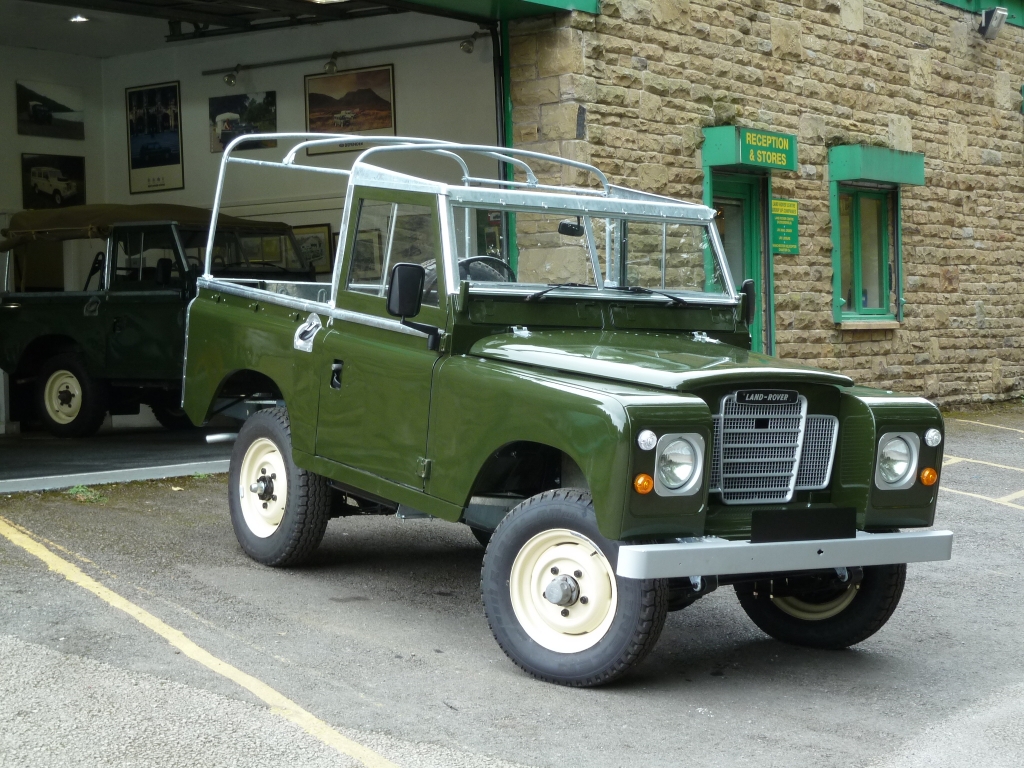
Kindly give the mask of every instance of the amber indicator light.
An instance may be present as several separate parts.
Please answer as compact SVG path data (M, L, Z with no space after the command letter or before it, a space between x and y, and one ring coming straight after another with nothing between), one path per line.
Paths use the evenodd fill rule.
M928 486L932 486L937 482L938 476L937 471L933 468L925 468L920 473L920 479L923 485Z
M636 475L633 485L637 493L644 495L650 493L654 487L654 480L650 475L643 473Z

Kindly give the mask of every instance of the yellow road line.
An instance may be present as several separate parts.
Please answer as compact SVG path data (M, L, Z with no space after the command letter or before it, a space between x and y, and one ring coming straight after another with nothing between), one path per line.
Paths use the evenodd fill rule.
M1004 469L1021 472L1024 472L1024 468L1005 465L979 460L961 457L949 456L945 456L943 466L949 464L958 463L962 461L972 463L979 464L996 468ZM946 459L952 460L947 463Z
M1024 506L1019 505L1008 502L1001 499L996 499L978 494L969 492L952 489L946 486L942 486L941 491L975 498L998 504L1020 510L1024 510Z
M273 712L301 727L305 731L339 752L359 761L369 768L397 768L394 764L366 747L342 735L321 720L266 684L214 656L190 640L185 635L142 608L129 601L86 574L74 564L58 556L17 527L6 518L0 517L0 535L44 562L50 570L62 575L69 581L85 589L113 607L121 610L164 639L172 646L207 668L239 685L269 705Z
M1016 499L1024 497L1024 490L1022 490L997 499L995 501L1001 502L1005 502L1012 501Z
M949 418L948 420L985 426L998 429L1013 431L1024 434L1024 429L1021 429L997 425L979 421L955 418Z

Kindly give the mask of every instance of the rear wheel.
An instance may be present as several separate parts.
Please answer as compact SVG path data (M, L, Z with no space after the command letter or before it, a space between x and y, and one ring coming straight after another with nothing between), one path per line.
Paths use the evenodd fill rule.
M535 495L511 511L493 533L483 561L482 588L486 616L496 640L508 656L525 671L542 680L570 686L593 686L608 683L627 673L646 656L658 639L666 618L667 594L663 581L618 578L614 572L619 546L599 532L590 493L574 489L562 489Z
M53 201L57 206L61 205L63 198L61 192L58 190L54 190L53 195Z
M262 564L280 567L296 565L309 557L322 541L331 512L330 486L325 478L296 466L292 459L289 418L285 408L271 408L254 413L241 428L232 453L229 471L229 505L232 523L238 541L248 555Z
M57 437L80 437L94 434L102 424L107 411L107 390L105 383L91 377L80 359L75 353L63 353L50 358L43 364L38 373L36 395L37 410L45 428Z
M176 431L191 429L195 426L184 410L181 406L155 405L151 406L155 419L165 428L169 430Z
M742 608L760 629L776 639L796 645L827 649L845 648L865 640L879 630L888 621L898 604L905 584L906 564L864 567L862 581L843 587L830 586L782 596L773 595L771 582L737 584L735 588Z

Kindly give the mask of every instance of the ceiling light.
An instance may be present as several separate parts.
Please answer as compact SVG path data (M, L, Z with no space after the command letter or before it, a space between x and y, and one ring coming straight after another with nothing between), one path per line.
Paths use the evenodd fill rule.
M336 55L332 55L329 61L325 63L323 68L324 72L329 73L335 73L337 70L337 66Z
M461 40L459 47L464 53L469 54L474 51L475 44L475 40L472 38L468 38L462 41Z
M1007 18L1008 12L1006 8L1000 7L996 7L982 11L982 21L977 31L986 39L991 41L997 37Z
M80 14L75 15L68 20L73 23L80 23L89 21L90 19Z

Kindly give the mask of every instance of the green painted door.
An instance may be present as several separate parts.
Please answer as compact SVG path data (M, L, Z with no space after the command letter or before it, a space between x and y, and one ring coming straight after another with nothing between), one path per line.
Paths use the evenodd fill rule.
M347 238L336 312L329 331L313 345L321 383L316 441L316 455L421 490L424 486L428 422L433 371L440 354L427 348L427 340L422 334L410 333L385 311L385 289L390 267L399 262L421 263L427 272L422 309L415 322L445 327L445 299L436 197L429 195L356 190L352 204L350 233Z
M763 261L764 243L762 180L759 176L717 175L713 179L713 205L717 212L716 222L718 226L734 284L739 288L746 279L753 279L755 284L756 302L755 320L751 332L752 349L759 352L764 350L764 296Z
M175 238L170 224L119 228L112 235L112 262L109 273L106 301L101 313L106 321L107 339L105 377L113 379L162 380L179 380L182 372L186 302L183 293L185 286L184 274Z

